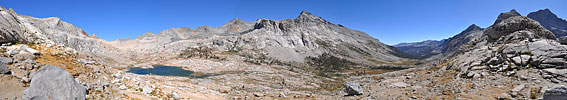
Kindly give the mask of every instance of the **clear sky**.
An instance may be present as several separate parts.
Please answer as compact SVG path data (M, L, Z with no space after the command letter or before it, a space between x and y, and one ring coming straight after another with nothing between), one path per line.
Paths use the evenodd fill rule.
M336 24L341 24L349 28L365 32L385 43L390 45L402 42L414 42L426 40L437 40L450 37L460 32L472 24L476 24L484 28L490 26L494 21L499 13L515 9L524 16L531 12L547 8L562 18L567 18L567 0L433 0L429 1L423 0L343 0L339 1L329 0L210 0L0 0L0 6L7 8L12 8L20 14L43 18L48 17L58 17L65 21L83 29L89 34L94 33L104 40L114 40L118 38L134 38L146 32L158 33L163 30L171 28L188 27L193 29L202 25L217 27L234 18L239 18L245 21L256 21L256 19L264 18L278 20L296 18L303 9Z

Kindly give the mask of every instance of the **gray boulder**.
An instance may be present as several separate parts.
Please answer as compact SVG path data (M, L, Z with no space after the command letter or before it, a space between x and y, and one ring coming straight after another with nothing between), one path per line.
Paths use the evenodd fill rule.
M567 100L567 86L561 85L559 86L557 86L552 88L545 91L541 99L542 100Z
M345 92L349 95L361 95L363 93L362 86L361 87L359 83L348 83L344 84L345 86L344 92Z
M564 37L560 37L556 40L560 43L563 44L567 44L567 36L562 36Z
M0 62L0 74L6 74L10 72L10 71L6 66L5 64Z
M172 92L172 97L175 99L180 99L179 94L178 96L177 92L173 91L175 92Z
M149 94L154 91L151 89L153 88L148 87L150 86L146 86L142 88L142 93Z
M84 100L86 93L86 89L80 84L76 82L71 74L63 69L59 67L51 65L47 65L42 68L36 72L35 72L31 81L30 88L26 89L23 94L22 99L26 100L37 99L45 100L49 99L56 100Z
M528 62L530 58L530 56L528 55L521 55L519 56L513 57L512 59L514 63L518 66L525 66L530 63Z
M0 62L8 64L13 62L13 59L11 58L4 57L0 57Z

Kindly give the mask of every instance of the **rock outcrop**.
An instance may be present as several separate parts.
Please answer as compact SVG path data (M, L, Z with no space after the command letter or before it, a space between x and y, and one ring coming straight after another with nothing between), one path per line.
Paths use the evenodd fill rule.
M51 65L46 65L32 75L31 84L29 88L25 90L22 99L26 100L37 99L43 99L47 100L47 99L70 100L85 100L86 90L81 84L77 83L71 74L63 69L59 67Z
M554 33L556 37L558 37L567 36L567 21L558 17L558 16L553 13L548 9L542 9L544 10L539 10L535 12L532 12L527 15L528 18L538 21L543 27Z
M567 86L561 85L562 86L557 86L547 90L545 90L544 94L541 99L542 100L563 100L567 99Z
M10 73L10 71L6 66L4 63L0 63L0 74L5 74Z
M500 13L500 15L499 15L494 23L495 24L497 24L504 20L509 18L512 17L517 16L521 16L520 12L519 14L515 9L513 9L508 12Z
M505 41L507 41L506 40L522 38L532 38L555 39L555 36L549 31L543 27L536 21L523 16L513 16L515 17L510 17L488 28L485 33L491 40L495 40L499 39L504 36L508 36L509 34L513 34L512 37L504 38L500 39ZM529 37L532 36L534 37Z
M560 37L556 40L560 43L563 44L567 44L567 36L562 36L564 37Z

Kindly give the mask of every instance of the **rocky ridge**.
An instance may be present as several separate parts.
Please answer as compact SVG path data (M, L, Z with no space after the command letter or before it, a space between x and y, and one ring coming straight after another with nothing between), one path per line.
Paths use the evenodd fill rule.
M546 92L561 91L565 89L555 87L566 84L564 73L566 59L564 55L567 50L567 45L559 43L554 34L550 31L546 29L536 21L524 16L513 16L505 15L509 18L502 19L493 25L485 29L478 38L467 43L458 48L454 52L447 55L436 62L425 64L426 67L413 69L391 73L394 76L386 76L384 81L373 83L368 86L371 92L367 98L391 97L391 99L536 99L541 98L546 99L556 98L555 95L546 94ZM388 85L397 87L387 87ZM405 95L391 94L397 93ZM557 96L560 98L565 96Z
M133 59L146 60L164 60L176 58L180 51L192 48L205 47L210 48L214 51L223 52L228 51L235 52L239 55L250 55L248 57L254 60L261 58L271 59L272 61L291 62L296 62L303 63L307 57L311 56L315 57L324 53L330 53L338 57L346 59L361 64L370 65L375 63L371 61L390 62L404 60L403 56L410 57L407 54L400 52L395 48L382 43L376 39L363 32L349 29L343 26L332 23L303 10L296 19L275 20L263 19L259 19L254 22L245 22L239 19L233 19L226 24L219 27L215 27L201 26L196 29L182 28L174 28L160 32L159 34L147 33L133 40L118 41L114 41L110 44L134 55L152 55L145 57L138 57ZM166 52L162 54L156 55L155 52Z
M527 15L528 18L538 21L542 26L554 33L556 37L558 37L567 36L567 21L558 17L558 16L551 12L551 10L547 9L542 9L544 10L539 10L535 12L532 12Z

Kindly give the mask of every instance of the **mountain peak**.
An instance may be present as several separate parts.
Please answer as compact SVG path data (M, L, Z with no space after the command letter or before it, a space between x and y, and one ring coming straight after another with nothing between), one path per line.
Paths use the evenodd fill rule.
M235 18L231 20L225 24L220 27L228 27L234 25L238 25L243 23L247 23L242 20L238 18Z
M557 16L548 9L546 7L546 9L535 11L537 12L533 12L529 13L527 17L531 18L533 19L537 17L540 18L557 18Z
M497 24L502 21L508 18L515 16L521 16L521 14L519 13L514 9L510 10L509 12L501 13L500 14L494 24Z
M533 12L532 12L527 15L528 18L538 21L543 27L549 30L554 33L557 37L566 36L567 36L567 21L561 18L560 18L549 10L550 9L544 9Z
M311 24L315 23L319 23L330 24L330 22L320 17L314 15L309 12L308 12L305 10L303 10L300 14L295 20L296 22L301 23L311 23Z
M244 22L244 21L238 18L235 18L231 20L230 19L229 23L237 23Z
M507 13L520 15L515 9L511 9L509 12L505 12Z
M300 13L300 17L302 15L309 15L313 16L311 13L305 10L304 10Z
M475 30L479 30L483 29L475 24L473 24L471 25L466 29L465 28L464 32L467 32Z

